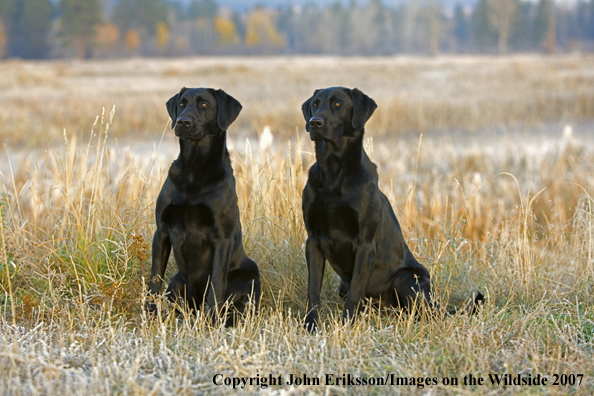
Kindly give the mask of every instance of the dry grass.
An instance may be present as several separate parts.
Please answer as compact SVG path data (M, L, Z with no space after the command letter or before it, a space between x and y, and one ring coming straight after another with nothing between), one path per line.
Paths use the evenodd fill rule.
M69 132L89 130L94 116L101 107L111 108L115 101L119 109L111 132L113 137L159 136L168 122L164 102L183 86L199 86L222 87L247 106L235 124L236 136L247 136L256 134L267 124L275 134L285 137L292 136L296 127L303 124L298 108L315 88L339 85L358 87L382 104L368 127L377 136L405 131L422 132L437 129L458 129L471 130L492 125L531 124L554 120L574 120L594 117L594 55L576 55L559 57L527 56L504 57L372 58L233 58L145 59L84 62L73 61L31 62L12 61L0 63L0 122L3 132L0 140L12 144L47 144L48 140L54 143L61 141L64 127Z
M80 91L69 111L64 101L48 102L41 127L55 128L61 143L46 150L36 148L28 154L12 150L2 152L0 184L3 191L0 242L0 389L7 394L227 394L230 388L212 384L214 374L248 377L291 374L324 377L325 373L375 377L436 377L440 384L421 388L433 394L567 394L594 393L594 210L594 147L591 139L562 139L561 129L548 136L485 133L441 136L437 134L391 136L389 125L398 125L398 116L388 116L390 86L378 85L374 74L352 74L343 69L334 78L325 67L329 61L243 60L240 66L213 66L213 75L195 84L187 78L199 62L173 61L165 73L158 61L117 62L113 67L125 87L140 78L149 86L163 85L147 95L136 94L107 93L93 80L114 78L100 74L110 69L109 64L62 65L26 62L19 69L64 70L56 81L78 81ZM379 167L381 187L392 202L412 251L432 272L436 296L444 304L460 305L475 289L486 293L489 301L480 315L416 320L393 312L368 311L351 327L341 326L337 279L328 270L323 289L325 329L311 336L301 328L306 296L306 270L303 249L305 234L301 214L301 193L312 158L312 144L301 132L300 104L310 93L314 79L305 68L326 75L325 86L344 78L344 85L357 85L376 99L382 111L369 128L368 150ZM174 136L162 134L168 120L162 103L181 85L221 85L243 102L247 115L229 130L236 149L233 156L246 250L259 263L264 281L260 314L248 314L237 328L208 327L200 317L176 318L165 301L160 320L148 321L142 309L145 278L149 270L154 202L175 152ZM492 387L462 385L465 374L486 377L489 373L534 374L584 374L581 386ZM419 386L288 386L266 388L271 394L353 394L418 393ZM430 60L392 60L399 68L412 70L407 85L418 95L424 88L423 72L443 70L459 75L472 70L472 60L446 59L441 63ZM242 144L242 135L267 123L277 132L277 146L266 153ZM129 127L128 115L137 105L139 129L154 128L154 134L129 147L115 142L114 136ZM588 59L554 58L541 60L542 68L554 67L556 74L533 72L551 79L585 70ZM299 83L289 82L281 86L295 89L294 98L270 94L293 62L299 64ZM108 112L99 117L93 135L88 133L101 96L118 104L112 124ZM32 103L19 110L18 119L25 122L44 96L33 84ZM483 61L494 68L515 63L535 65L540 57ZM242 73L256 73L257 66L266 64L272 72L242 86ZM25 83L3 82L2 98L18 93L31 77L22 77ZM389 61L353 59L346 69L365 64L380 70ZM2 109L2 127L22 133L28 129L5 117ZM144 78L122 68L136 62L146 68ZM71 110L80 118L81 128L73 126L64 114ZM512 88L513 84L499 76L487 83ZM469 90L465 94L496 98L496 93ZM459 386L441 385L445 377L458 377ZM434 94L447 98L448 79ZM543 96L563 95L542 87ZM55 94L66 98L68 89L59 88ZM261 390L256 386L246 387L251 394ZM586 92L593 85L575 85ZM577 102L575 90L566 97ZM534 113L534 122L547 119ZM150 115L144 127L141 114ZM20 140L9 133L8 142Z

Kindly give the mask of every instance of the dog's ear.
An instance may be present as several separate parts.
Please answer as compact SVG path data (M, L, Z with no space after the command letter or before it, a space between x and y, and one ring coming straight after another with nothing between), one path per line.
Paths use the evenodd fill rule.
M361 130L364 128L365 124L372 115L377 107L375 101L361 91L356 88L351 90L351 95L353 103L353 107L352 124L354 130Z
M231 124L237 117L242 109L240 102L220 89L214 91L213 94L217 101L217 123L219 128L226 131Z
M312 101L316 95L317 93L321 91L321 89L316 89L311 97L305 101L302 105L302 112L306 122L305 124L305 128L307 132L310 132L309 121L313 115L311 111L311 105Z
M185 92L189 89L185 87L183 87L180 91L180 92L171 97L166 103L167 111L168 109L168 114L170 115L172 122L171 128L174 128L176 123L177 118L177 111L178 107L177 104L178 100L183 94Z

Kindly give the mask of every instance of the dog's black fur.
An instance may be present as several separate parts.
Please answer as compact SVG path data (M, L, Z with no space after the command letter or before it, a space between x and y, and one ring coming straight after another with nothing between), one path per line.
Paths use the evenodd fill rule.
M326 259L341 278L340 296L346 297L343 314L343 321L354 318L358 310L362 309L361 301L366 297L383 305L410 309L419 295L430 303L431 284L429 271L415 259L404 240L399 223L387 198L379 189L377 167L370 159L363 148L364 125L378 106L374 101L358 89L335 87L315 91L312 97L303 103L302 108L307 130L315 144L316 161L310 169L309 177L302 196L302 207L308 238L306 244L306 257L308 268L308 312L304 325L313 332L317 327L321 285ZM483 299L479 293L477 302Z
M171 249L179 271L172 279L167 289L168 297L175 301L183 300L191 309L200 309L203 303L205 312L216 322L223 303L230 302L234 311L243 312L251 295L256 308L260 298L260 275L256 263L247 257L242 242L242 234L233 172L226 144L226 130L243 108L238 101L223 91L206 88L182 88L180 92L168 100L167 108L180 143L180 155L172 164L156 203L156 217L157 229L154 235L151 277L149 285L149 294L157 294L161 292L163 278ZM149 299L146 306L151 313L157 308ZM236 315L230 314L225 322L232 326Z

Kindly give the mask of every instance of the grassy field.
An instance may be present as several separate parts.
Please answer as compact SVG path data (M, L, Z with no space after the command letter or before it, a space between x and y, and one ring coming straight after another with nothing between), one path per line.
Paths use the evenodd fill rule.
M283 385L246 385L241 393L298 394L590 394L594 393L594 92L594 56L543 57L527 56L496 58L402 58L354 59L288 58L149 60L98 62L0 62L0 208L0 393L15 395L126 394L226 394L233 390L233 378L282 378ZM445 306L459 306L477 290L487 295L487 304L477 316L415 318L369 308L353 326L341 326L338 280L328 267L322 290L324 330L311 336L301 328L306 302L305 232L301 213L301 194L312 159L313 144L304 132L300 105L317 88L334 85L357 86L377 101L379 108L368 125L366 147L379 168L380 186L392 203L412 252L431 271L437 299ZM199 316L176 317L164 299L160 320L149 320L142 309L150 263L154 203L177 147L163 103L183 85L221 87L241 101L245 109L229 130L246 251L261 266L263 293L259 314L248 313L237 328L208 327ZM546 385L490 385L495 374L548 379ZM255 138L268 125L276 138L271 148L261 151ZM292 376L321 380L319 385L285 384ZM349 376L367 379L372 385L348 385ZM470 375L485 382L467 385ZM176 271L170 262L167 279Z

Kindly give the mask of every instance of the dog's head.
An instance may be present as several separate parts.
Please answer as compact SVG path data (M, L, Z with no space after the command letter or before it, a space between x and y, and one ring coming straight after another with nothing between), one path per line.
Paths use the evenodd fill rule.
M191 88L189 89L184 87L176 94L167 101L166 106L172 121L172 128L175 128L175 135L181 138L198 140L209 134L214 134L220 131L226 131L230 124L236 119L242 108L241 104L235 99L222 90L217 90L210 88Z
M333 88L320 89L315 91L312 97L305 101L302 106L302 110L306 123L306 129L310 134L311 139L316 141L323 140L336 142L341 136L351 136L357 131L362 131L367 121L371 116L377 107L376 103L372 99L356 88L352 89L341 87L331 87Z

